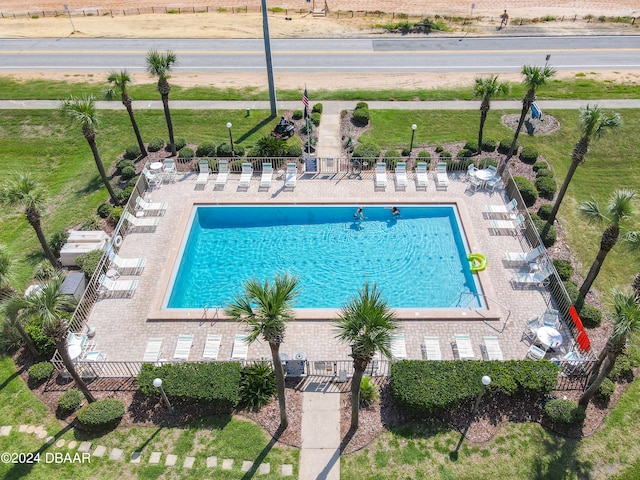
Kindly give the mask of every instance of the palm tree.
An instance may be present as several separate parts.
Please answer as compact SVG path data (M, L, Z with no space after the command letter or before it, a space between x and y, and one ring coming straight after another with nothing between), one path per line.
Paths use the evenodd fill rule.
M570 166L562 186L559 191L549 218L546 223L553 225L562 201L564 197L570 182L579 165L585 161L585 157L588 152L591 140L599 138L605 134L607 130L618 130L622 125L622 121L618 113L614 112L605 112L597 104L592 107L588 105L580 109L579 118L581 137L574 147L572 154Z
M120 93L121 97L121 100L127 111L141 152L141 158L147 157L147 152L143 142L141 136L134 114L132 106L132 100L127 91L127 86L133 82L127 70L122 70L119 72L110 72L107 80L115 89L115 93L113 88L109 88L106 92L107 98L112 99L116 92Z
M595 378L589 387L584 392L579 400L581 406L586 407L604 380L610 373L615 364L617 357L624 352L629 339L640 332L640 298L634 293L628 293L618 290L613 290L613 310L612 314L613 330L605 346L600 354L594 370Z
M250 344L260 337L269 344L275 373L280 413L280 424L282 428L287 428L288 420L286 412L284 372L279 352L280 345L284 340L286 323L294 318L292 303L298 293L297 286L297 278L288 274L276 276L272 284L268 279L262 284L257 280L253 279L245 282L243 295L235 298L225 310L225 314L234 320L246 323L249 328L247 340Z
M96 166L114 204L118 206L119 202L106 174L105 169L98 150L96 140L96 128L98 124L97 112L93 95L86 95L88 96L76 97L72 96L68 99L61 101L59 108L60 112L69 118L71 122L80 124L83 134L89 145L93 155Z
M158 77L157 87L162 99L168 130L170 147L172 156L177 155L175 144L172 124L169 106L169 100L170 86L167 80L170 78L171 67L177 61L176 56L172 51L168 51L164 54L160 54L155 50L150 50L147 54L146 60L148 73L153 77Z
M73 311L76 303L74 296L62 294L62 285L64 278L63 273L59 273L50 279L43 282L41 291L33 292L25 297L23 309L25 315L37 315L42 321L45 334L53 340L65 367L88 402L92 403L95 399L78 373L67 349L68 323L67 319Z
M495 96L507 93L509 89L507 83L498 81L498 76L496 75L489 78L476 78L473 93L474 97L482 99L480 110L481 114L480 119L480 123L478 135L478 148L481 149L484 125L490 108L490 101Z
M607 255L616 244L620 234L620 223L633 215L633 209L632 200L636 193L635 191L626 189L619 189L614 192L606 209L602 212L597 201L594 199L582 202L579 206L580 215L591 223L608 223L601 237L600 248L596 257L580 289L579 297L584 298L593 284Z
M57 259L49 246L42 230L41 221L42 214L41 211L45 203L44 192L30 174L25 173L19 174L16 179L10 181L5 185L0 193L0 202L6 205L21 205L25 210L25 215L28 222L34 230L44 252L46 257L53 266L57 268L59 264Z
M14 294L15 290L12 284L14 280L14 258L10 253L6 246L0 243L0 302Z
M546 84L548 80L556 74L556 70L546 65L543 67L524 65L521 72L525 77L523 83L529 88L522 101L523 106L521 111L521 115L517 126L511 146L505 160L505 165L513 155L519 134L525 120L527 114L536 97L536 90L541 86Z
M623 239L623 243L629 251L636 253L640 253L640 231L634 231L632 232L628 232L624 235ZM635 276L631 286L636 295L640 298L640 271Z
M5 295L2 301L0 310L10 325L14 327L18 332L24 343L36 359L40 355L33 341L24 328L23 323L25 319L23 315L22 315L25 302L24 298L22 294L15 291L10 295Z
M365 283L364 288L358 292L358 296L352 300L342 309L336 324L338 332L336 338L351 345L354 371L351 386L351 405L352 409L351 418L351 431L357 430L359 424L359 402L361 381L365 371L376 351L378 351L387 358L391 358L390 348L391 334L398 326L394 312L390 310L385 301L380 298L380 294L375 285L370 289L369 284Z

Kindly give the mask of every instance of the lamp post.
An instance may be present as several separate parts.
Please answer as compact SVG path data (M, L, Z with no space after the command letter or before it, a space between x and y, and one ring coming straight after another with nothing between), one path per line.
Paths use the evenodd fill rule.
M454 450L449 453L449 457L451 461L457 461L458 457L458 452L462 444L467 432L477 413L478 408L484 394L487 386L491 384L492 380L489 376L485 375L481 379L482 384L480 393L476 399L473 409L471 418L468 425L466 427L461 433L461 435L457 445Z
M226 125L228 129L229 133L230 142L232 153L232 157L235 157L233 140L232 133L232 123L230 122L229 121Z
M174 413L174 409L170 403L166 394L162 386L163 383L161 378L155 378L153 381L153 385L160 390L161 393L164 401L167 407L171 413Z
M486 376L483 376L481 380L482 386L481 390L476 400L473 411L472 415L474 418L476 414L479 407L479 405L488 385L490 385L492 380L489 376L485 375Z
M411 156L413 145L414 139L416 128L417 130L417 126L416 124L412 124L411 128L412 130L411 140L410 144L409 153L409 159Z

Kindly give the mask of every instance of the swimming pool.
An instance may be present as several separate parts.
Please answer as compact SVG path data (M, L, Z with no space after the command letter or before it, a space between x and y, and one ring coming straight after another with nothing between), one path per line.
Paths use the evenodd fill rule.
M479 284L469 268L465 236L455 207L451 205L425 206L400 206L401 215L394 219L389 206L364 206L364 220L358 222L353 216L358 206L318 206L314 205L260 206L225 205L221 206L195 206L172 275L162 308L176 309L224 306L242 291L243 282L251 278L272 280L276 274L288 272L298 277L300 290L294 308L340 308L353 298L366 282L377 284L389 306L396 308L473 308L482 306Z

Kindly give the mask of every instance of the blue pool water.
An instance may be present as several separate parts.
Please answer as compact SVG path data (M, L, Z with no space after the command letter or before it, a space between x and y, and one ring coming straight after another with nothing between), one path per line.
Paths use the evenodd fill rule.
M366 282L376 283L386 301L392 308L455 308L480 306L477 283L469 267L464 237L454 206L400 206L401 217L394 219L388 206L364 206L365 219L358 223L354 218L355 206L194 206L191 226L183 242L183 254L177 261L165 308L203 308L207 306L224 306L242 291L243 283L251 278L272 280L276 274L290 272L298 277L300 290L294 308L340 308L353 298Z

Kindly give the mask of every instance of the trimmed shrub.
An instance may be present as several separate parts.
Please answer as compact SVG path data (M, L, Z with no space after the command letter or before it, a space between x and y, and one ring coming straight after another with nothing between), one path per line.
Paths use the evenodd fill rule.
M218 157L232 157L232 152L231 145L228 143L224 142L217 146L217 152L216 152ZM234 151L235 149L235 144L234 146Z
M133 145L128 147L127 147L123 156L124 159L131 160L137 159L141 154L141 151L138 145Z
M269 362L261 361L244 367L241 372L241 376L239 394L239 405L246 406L255 409L259 409L266 404L269 403L276 393L276 380L275 373Z
M49 261L45 260L36 265L34 273L34 278L51 279L57 274L57 270Z
M473 141L466 141L463 148L464 149L469 151L473 154L479 152L478 146L477 142Z
M460 150L459 150L456 156L458 157L456 158L467 158L473 156L474 152L465 148L464 148Z
M540 218L546 221L550 218L551 212L553 208L553 204L542 204L539 208L537 213Z
M440 145L438 145L437 147L436 145L435 152L439 154L440 153L444 151L444 147Z
M64 392L60 397L58 401L58 407L60 411L65 412L73 412L79 408L85 396L79 390L71 389Z
M316 126L319 126L321 121L321 114L316 112L311 114L310 117L311 122Z
M186 139L182 138L177 138L179 139L175 139L175 145L176 151L179 151L185 147L186 147L187 143ZM167 144L166 150L170 152L170 146L171 145Z
M557 399L553 399L546 403L544 407L546 414L553 423L564 424L570 424L583 421L586 415L584 409L579 406L577 402L571 400Z
M417 157L417 161L422 162L426 162L428 166L429 165L431 161L431 153L428 151L422 150L418 152Z
M371 143L364 143L357 146L354 150L352 156L354 158L370 158L377 159L380 155L380 147L375 144Z
M502 154L507 154L509 151L513 138L507 138L509 139L504 139L500 140L500 142L497 148L498 152ZM518 150L520 145L518 141L514 149L514 155Z
M376 402L380 397L377 386L374 382L371 377L363 376L361 380L360 387L360 404L364 406L369 406Z
M289 157L301 157L302 155L302 145L301 141L298 143L288 143L284 156Z
M135 169L135 165L133 161L129 160L122 160L117 164L116 168L118 172L122 172L122 170L128 167L131 167Z
M52 376L54 368L52 363L45 361L34 364L30 367L28 371L29 375L29 381L36 385L41 383L47 380Z
M312 109L312 113L317 113L322 114L323 112L323 104L321 103L317 103L313 105Z
M302 110L295 110L292 115L292 119L295 120L299 120L303 118L304 114Z
M352 120L355 125L363 127L369 124L370 118L369 110L366 108L360 108L353 111Z
M570 261L556 258L555 257L552 261L555 268L561 280L564 282L568 280L573 276L574 269Z
M557 185L555 179L545 176L541 176L536 179L535 184L539 194L543 198L552 200L555 194L557 189Z
M77 415L78 421L85 427L91 429L113 428L118 424L125 413L125 408L124 404L121 400L110 398L99 400L86 405L80 409Z
M128 186L123 190L122 191L122 201L127 201L131 196L134 190L134 186Z
M549 248L554 245L557 240L557 232L554 226L550 225L535 214L530 214L532 219L533 223L536 228L545 247Z
M62 247L66 242L69 235L66 231L58 231L52 234L48 241L49 246L55 255L58 256Z
M367 109L369 108L367 103L365 102L358 102L356 105L355 109Z
M99 230L102 225L102 220L97 216L93 214L88 215L81 223L80 226L80 230Z
M94 250L78 256L75 261L76 263L81 269L85 274L87 278L91 278L99 263L102 257L104 252L100 250Z
M493 139L484 139L483 138L481 147L482 151L488 152L492 152L496 150L497 145L497 141Z
M31 339L36 349L40 355L45 357L54 353L56 346L54 342L44 331L41 320L36 317L27 321L24 326L24 330Z
M182 147L178 152L178 161L188 161L192 159L195 155L195 153L193 149L189 147Z
M439 158L444 161L449 160L452 158L452 153L446 150L443 150L439 152Z
M527 178L519 176L514 176L513 178L516 185L519 190L522 197L527 207L533 206L536 202L538 198L538 192L534 185L530 182Z
M138 179L139 178L135 177L131 179L130 179L127 185L129 187L135 187L136 183L137 183Z
M165 141L161 138L153 138L149 143L146 149L150 152L155 152L160 151L165 145Z
M554 176L553 172L547 168L541 168L536 171L536 178L546 177L551 178L555 177Z
M123 180L129 180L137 175L136 174L135 168L131 167L125 167L121 172L121 176Z
M563 284L573 304L574 303L575 304L579 295L579 289L574 281L566 280L568 281L563 281Z
M541 169L550 169L550 165L547 162L543 161L538 161L534 163L532 167L533 171L536 172Z
M596 328L600 326L602 322L602 312L597 308L591 305L584 304L579 311L580 317L583 323L584 327L589 328Z
M302 134L307 135L312 134L315 130L315 126L314 122L310 121L309 122L305 122L301 125L300 130Z
M388 168L393 169L398 161L402 161L401 153L396 150L390 149L391 150L387 150L383 156L383 160L387 163Z
M633 365L629 356L624 354L618 356L612 369L608 376L608 378L615 382L616 381L623 379L630 381L633 379Z
M596 396L603 400L607 400L614 394L615 390L615 383L608 378L605 378L596 393Z
M520 160L524 163L532 165L536 162L539 154L536 148L531 146L526 146L522 148L519 156Z
M216 146L214 142L202 142L197 146L196 153L196 157L216 157Z

